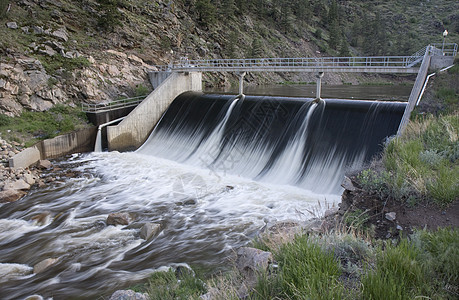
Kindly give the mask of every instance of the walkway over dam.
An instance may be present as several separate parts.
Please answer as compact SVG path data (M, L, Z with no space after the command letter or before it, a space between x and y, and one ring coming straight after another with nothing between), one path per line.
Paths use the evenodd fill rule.
M159 72L259 72L353 72L376 73L418 73L420 65L425 55L446 58L454 58L457 51L457 44L433 44L427 46L410 56L377 56L355 57L311 57L289 58L262 58L240 59L213 59L191 60L183 58L176 62L166 65L156 66Z
M429 69L437 70L452 65L458 49L458 44L431 44L410 56L329 57L279 58L229 59L213 59L191 60L183 58L168 65L156 66L156 70L151 70L148 75L155 90L117 125L107 126L107 142L109 150L131 150L140 147L145 141L162 115L177 96L186 91L202 91L202 72L235 72L239 78L239 94L243 96L243 78L247 72L313 72L317 74L317 86L316 99L320 101L320 93L321 79L324 72L348 72L417 74L416 80L410 95L408 103L398 131L399 135L403 131L409 120L410 115L422 91Z

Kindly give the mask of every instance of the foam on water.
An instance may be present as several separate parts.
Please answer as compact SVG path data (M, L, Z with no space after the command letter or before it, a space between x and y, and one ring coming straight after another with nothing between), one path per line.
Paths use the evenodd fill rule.
M71 168L82 175L39 190L34 190L22 200L12 204L0 213L2 249L0 253L0 262L32 265L51 257L59 257L59 262L47 271L30 278L15 277L15 284L5 282L0 285L0 291L8 294L12 299L38 293L44 296L69 297L77 295L81 297L95 297L123 286L128 286L147 277L157 269L182 264L191 264L218 268L225 265L225 259L238 247L246 244L264 227L277 221L290 220L303 221L322 214L328 206L336 205L340 198L336 195L318 195L296 187L268 184L200 168L181 164L167 160L137 153L100 152L75 157L70 160L61 162L60 168ZM111 212L131 212L136 221L128 226L107 226L103 223ZM161 223L162 231L154 240L146 241L139 237L140 226L146 222ZM42 226L33 225L32 217L44 211L50 212L51 222Z

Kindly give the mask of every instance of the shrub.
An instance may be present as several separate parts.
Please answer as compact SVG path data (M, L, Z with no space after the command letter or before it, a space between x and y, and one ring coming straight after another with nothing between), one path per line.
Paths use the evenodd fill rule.
M3 114L1 114L0 117L0 127L3 126L7 126L11 123L11 119L13 118L7 116Z

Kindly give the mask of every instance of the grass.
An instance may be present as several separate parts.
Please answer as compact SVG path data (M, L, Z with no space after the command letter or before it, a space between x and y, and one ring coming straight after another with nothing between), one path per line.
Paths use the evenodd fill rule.
M404 201L408 201L412 204L424 200L430 201L442 206L446 206L459 198L459 184L457 180L459 176L459 112L438 117L427 116L411 122L402 136L392 140L385 150L382 160L383 168L378 170L369 168L360 172L358 179L363 188L376 194L382 199L389 197Z
M396 243L390 240L376 242L360 236L338 232L322 235L297 235L295 239L284 244L276 245L272 251L278 264L277 268L261 271L253 288L248 290L246 299L254 300L259 299L415 299L456 299L459 294L459 229L444 228L431 232L420 230ZM150 299L199 299L200 295L209 291L215 299L239 299L238 293L245 282L238 271L233 270L210 279L205 283L190 271L181 270L154 273L141 289L149 294ZM134 287L138 292L140 287Z
M70 73L76 69L90 66L91 64L87 58L82 56L75 58L66 58L62 56L58 55L54 55L53 57L37 55L37 59L39 59L48 74L53 75L60 69L64 69L66 73Z
M157 272L152 275L149 280L149 283L146 290L149 295L151 300L179 300L198 299L201 294L205 293L206 289L203 281L196 277L193 272L182 267L180 270L186 269L182 272L178 272L171 270L164 272Z
M0 132L3 139L24 143L28 147L43 139L52 138L58 135L63 134L82 128L86 127L87 122L86 115L78 108L76 108L59 104L49 110L42 112L35 112L25 111L18 117L10 117L3 115L0 116Z
M416 296L420 295L423 288L427 284L420 258L420 251L405 239L397 246L393 246L388 242L385 249L377 251L377 255L376 266L374 270L368 272L362 279L362 293L363 299L412 299Z

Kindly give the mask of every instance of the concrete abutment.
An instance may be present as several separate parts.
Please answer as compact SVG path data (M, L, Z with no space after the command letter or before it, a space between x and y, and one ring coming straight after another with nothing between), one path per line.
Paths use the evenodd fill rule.
M128 151L136 149L144 143L163 114L175 98L182 93L188 91L202 91L202 73L198 72L174 72L169 74L159 86L119 124L115 126L107 126L107 138L109 151Z

